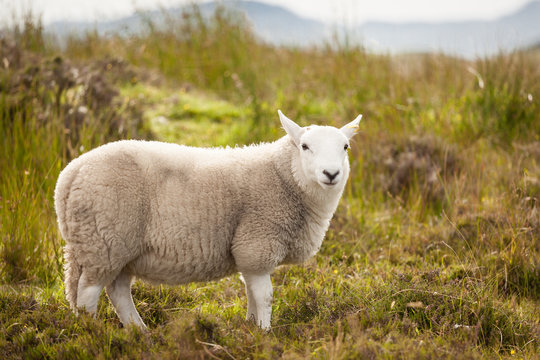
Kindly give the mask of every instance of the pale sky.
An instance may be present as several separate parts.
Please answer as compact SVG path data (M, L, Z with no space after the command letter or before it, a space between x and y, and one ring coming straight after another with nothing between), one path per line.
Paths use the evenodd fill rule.
M432 22L477 19L490 20L517 10L530 0L257 0L265 3L283 6L304 17L320 20L330 23L339 23L349 25L354 25L370 20L377 20L393 22L418 21ZM0 0L0 21L5 24L10 22L15 12L15 18L22 10L31 9L36 13L41 15L45 24L58 20L94 21L99 20L108 20L130 15L136 9L154 9L160 7L177 6L194 2L187 0Z

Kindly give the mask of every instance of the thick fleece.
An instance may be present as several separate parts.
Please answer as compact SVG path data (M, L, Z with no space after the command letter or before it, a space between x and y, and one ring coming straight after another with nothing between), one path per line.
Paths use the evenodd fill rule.
M235 272L268 272L280 264L302 262L318 251L340 196L329 198L317 196L310 199L295 180L291 168L296 148L287 135L277 142L232 149L204 149L165 143L128 140L111 143L93 150L72 161L61 173L55 190L55 204L62 236L65 240L66 290L68 298L73 303L76 298L76 283L82 267L87 274L86 280L90 283L108 284L125 268L133 275L152 282L174 284L218 279Z

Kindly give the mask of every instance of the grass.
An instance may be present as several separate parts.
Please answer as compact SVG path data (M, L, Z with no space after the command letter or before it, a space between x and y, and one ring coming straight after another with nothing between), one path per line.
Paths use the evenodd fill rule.
M125 39L118 36L100 37L94 33L69 40L64 48L43 34L39 21L29 17L21 27L5 30L0 39L0 296L0 358L290 358L538 358L540 331L540 212L540 120L539 115L540 79L537 53L527 51L470 61L434 54L376 55L339 43L312 49L274 48L258 42L240 18L220 8L208 23L193 9L161 30L149 23L146 33ZM154 287L137 281L132 292L138 309L150 330L123 329L104 294L100 301L97 319L72 314L62 292L62 243L56 225L52 198L57 175L69 160L98 145L121 138L150 138L198 146L222 146L272 140L282 135L275 111L279 108L298 122L343 125L362 111L364 119L351 151L351 179L319 254L305 264L278 268L272 276L275 292L271 332L265 333L244 319L246 304L243 286L237 275L212 283Z

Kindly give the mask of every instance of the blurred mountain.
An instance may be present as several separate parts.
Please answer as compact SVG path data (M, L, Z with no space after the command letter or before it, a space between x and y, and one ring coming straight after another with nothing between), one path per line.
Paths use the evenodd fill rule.
M319 21L302 17L282 7L265 4L257 2L245 1L240 2L230 2L231 6L245 13L257 35L267 42L278 45L298 45L302 46L318 44L328 39L331 34L328 26ZM208 7L212 12L216 3L209 3L201 6Z
M204 3L200 5L201 14L206 17L213 13L216 7L223 4L244 14L259 37L265 41L277 45L309 46L331 41L333 33L338 37L346 36L349 41L360 43L370 50L396 53L401 52L430 52L437 51L459 56L470 57L494 54L501 50L507 51L529 47L540 42L540 1L532 1L514 13L491 21L474 21L431 23L412 22L408 23L369 22L356 27L348 28L337 25L331 26L319 21L302 17L284 8L253 1L225 1ZM101 34L120 32L126 34L142 31L150 19L156 26L165 23L167 16L174 17L182 12L183 8L172 8L156 11L149 11L113 21L85 22L72 22L68 21L54 22L47 27L48 31L56 33L61 37L69 33L79 33L95 29Z
M275 45L304 46L312 45L323 42L330 33L327 26L323 23L318 21L301 17L282 7L270 5L253 1L213 1L197 5L203 17L209 18L218 6L223 5L244 14L254 31L262 40ZM88 31L96 30L99 34L104 35L115 33L128 34L141 31L148 26L149 20L158 27L166 23L168 17L173 18L180 15L185 10L189 10L189 6L182 8L170 8L134 14L128 17L110 21L88 22L56 21L47 26L47 31L57 34L61 38L69 34L81 34Z
M368 22L359 27L356 34L360 36L368 48L394 52L427 52L438 51L466 57L473 57L477 55L492 55L501 50L508 51L529 47L540 42L540 1L532 1L514 13L499 18L492 21L473 21L434 23L402 23Z

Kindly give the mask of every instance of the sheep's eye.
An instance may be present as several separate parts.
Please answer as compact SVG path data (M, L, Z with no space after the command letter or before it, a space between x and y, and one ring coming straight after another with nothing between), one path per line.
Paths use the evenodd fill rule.
M349 145L347 144L344 145L344 150L347 150L349 147Z
M305 144L303 144L301 145L303 150L309 150L309 147Z

